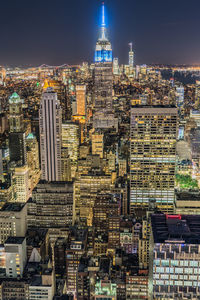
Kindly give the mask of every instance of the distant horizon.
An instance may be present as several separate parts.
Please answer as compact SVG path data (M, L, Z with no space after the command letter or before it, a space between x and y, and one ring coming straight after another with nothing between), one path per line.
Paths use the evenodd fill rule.
M82 61L81 63L71 64L65 63L58 65L51 65L44 63L43 63L39 65L26 64L22 65L0 65L0 68L38 68L44 65L45 66L52 68L57 68L62 67L66 65L66 67L80 66L84 63L88 63L89 65L96 64L93 62L91 63L87 61ZM198 64L173 64L155 63L148 63L150 64L144 63L140 63L142 64L136 64L135 67L138 66L146 65L148 67L167 67L171 68L176 67L195 67L200 68L200 63ZM119 62L119 65L129 65L127 64L120 64Z
M60 65L65 62L70 65L79 64L83 61L93 62L95 46L98 36L100 8L101 0L76 0L68 2L61 0L57 4L52 0L38 1L40 0L30 1L21 0L12 4L8 1L3 1L1 7L1 21L0 19L1 33L0 65L7 66L39 66L43 63L51 65ZM138 1L128 0L123 1L119 0L105 0L106 12L106 23L109 35L109 39L112 45L114 57L119 57L119 64L128 64L128 59L129 43L133 42L133 49L135 53L135 61L137 65L145 64L180 65L200 65L200 41L199 36L200 20L199 16L200 4L199 0L191 0L190 3L186 0L182 0L181 5L178 0L169 0L165 2L158 0L151 1L145 0Z

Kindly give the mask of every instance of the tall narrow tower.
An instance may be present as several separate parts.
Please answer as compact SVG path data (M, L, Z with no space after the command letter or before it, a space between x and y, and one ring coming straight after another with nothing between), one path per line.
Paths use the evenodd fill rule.
M108 39L106 33L105 10L104 3L102 3L101 18L100 36L96 44L95 59L94 79L95 93L94 121L94 128L106 128L113 127L114 123L114 117L112 109L112 90L113 86L112 63L112 49L111 44Z
M16 92L14 92L9 99L9 118L10 132L22 132L24 128L23 127L23 117L22 102L19 96Z
M40 139L41 161L41 168L42 172L41 179L48 181L58 181L62 180L61 167L61 130L62 110L60 105L60 101L57 99L57 95L52 88L47 88L45 92L43 93L40 105L39 117L40 133Z
M9 99L9 123L10 127L9 138L10 160L16 162L18 166L21 166L27 164L26 149L25 133L24 129L23 118L22 101L19 96L16 92L14 92Z
M133 68L134 64L134 54L132 46L132 42L130 43L129 44L130 48L129 55L129 67Z

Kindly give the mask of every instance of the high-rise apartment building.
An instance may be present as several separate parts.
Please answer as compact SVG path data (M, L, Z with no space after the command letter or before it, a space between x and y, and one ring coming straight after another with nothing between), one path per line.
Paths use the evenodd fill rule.
M177 119L177 108L171 107L141 106L131 108L131 122L130 135L131 133L130 150L130 212L132 213L136 210L147 209L150 200L155 199L158 207L165 212L173 212L175 197L174 188L175 174L176 152Z
M41 100L39 113L40 135L40 141L41 163L41 172L42 170L41 179L48 181L57 181L61 180L61 130L62 110L60 105L60 101L57 99L57 95L52 88L47 88L44 92Z

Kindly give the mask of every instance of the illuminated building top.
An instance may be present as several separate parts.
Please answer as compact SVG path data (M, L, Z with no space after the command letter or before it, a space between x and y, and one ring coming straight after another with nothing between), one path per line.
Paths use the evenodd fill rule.
M112 51L111 44L108 40L106 36L106 31L105 14L105 10L104 3L102 3L101 22L101 33L99 38L96 44L95 58L95 62L112 62Z
M17 103L21 103L21 100L19 96L15 91L11 96L10 95L9 102L10 104Z

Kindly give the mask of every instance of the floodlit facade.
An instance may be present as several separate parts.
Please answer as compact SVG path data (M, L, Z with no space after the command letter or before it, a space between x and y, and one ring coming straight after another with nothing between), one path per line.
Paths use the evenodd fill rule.
M14 171L14 179L13 177L15 189L15 201L18 202L25 202L28 200L29 196L29 171L28 166L24 166L20 167L16 167Z
M66 122L62 124L62 147L67 149L68 150L68 154L71 160L71 176L74 177L76 172L78 156L79 142L79 125L75 123L71 122Z
M80 215L80 218L85 218L87 221L88 226L92 226L93 213L93 209L95 202L97 194L101 191L103 191L106 193L111 193L113 189L112 179L110 175L105 175L105 174L101 172L97 172L93 171L95 172L90 172L86 175L81 175L79 179L75 182L75 195L76 215Z
M103 158L104 142L104 137L103 133L97 131L92 134L92 154L95 155L95 154L100 156L100 158Z
M47 88L45 92L43 93L40 105L39 115L40 133L40 141L41 163L41 179L48 181L57 181L61 180L61 130L62 110L60 105L60 101L57 99L57 95L52 88Z
M77 111L77 115L85 116L86 114L86 85L76 85L76 103Z

